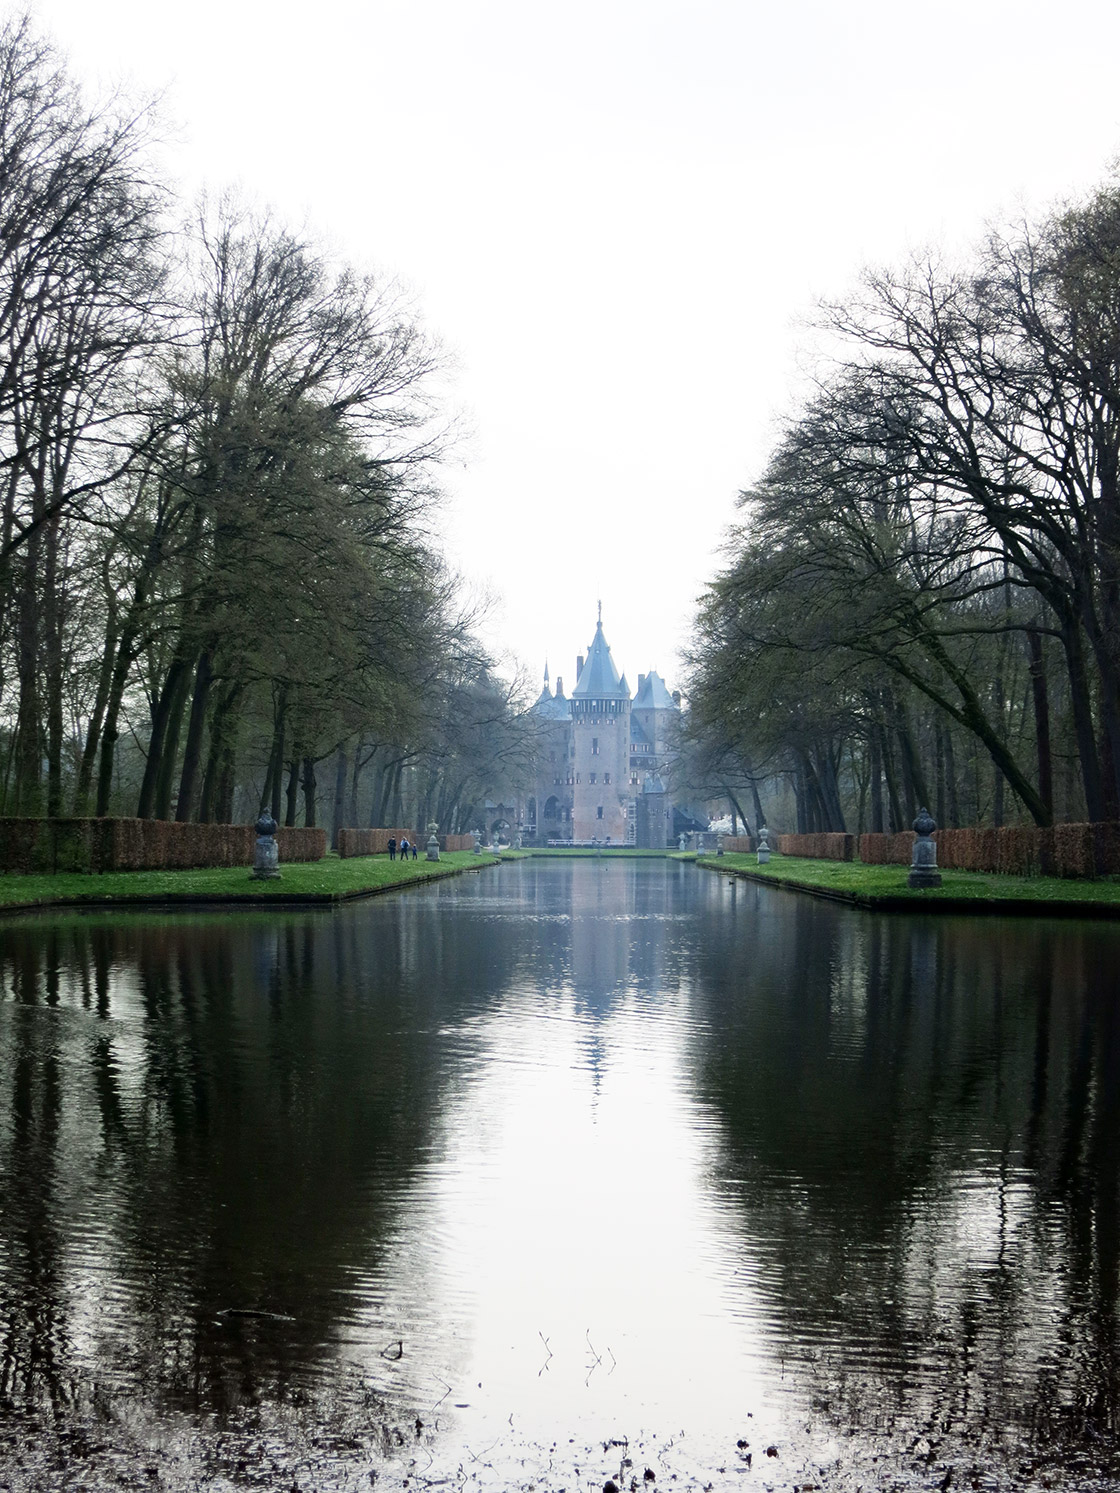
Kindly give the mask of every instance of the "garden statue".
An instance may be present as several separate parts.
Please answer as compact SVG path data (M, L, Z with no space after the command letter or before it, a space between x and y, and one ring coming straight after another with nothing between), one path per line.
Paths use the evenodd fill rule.
M759 840L757 852L757 864L764 865L769 863L771 851L768 841L768 827L763 823L759 828Z
M278 825L269 812L264 810L255 825L256 835L254 864L250 874L250 879L277 879L282 876L278 868L278 846L275 836Z
M440 861L440 852L438 836L438 823L434 821L428 824L428 839L426 849L426 860L431 861Z
M914 844L908 882L909 887L919 889L940 886L942 880L937 868L936 845L931 836L937 825L924 806L913 823L913 829L917 837Z

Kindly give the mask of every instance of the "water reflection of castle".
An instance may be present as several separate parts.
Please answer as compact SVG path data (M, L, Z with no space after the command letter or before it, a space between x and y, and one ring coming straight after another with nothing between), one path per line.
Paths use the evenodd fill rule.
M603 632L601 611L589 652L576 658L577 683L568 698L559 677L553 694L546 665L542 691L533 709L543 731L525 818L528 837L539 842L551 840L601 841L664 849L673 833L674 808L669 796L672 771L679 754L680 694L670 692L656 671L638 675L638 690L633 699L625 675L619 675Z

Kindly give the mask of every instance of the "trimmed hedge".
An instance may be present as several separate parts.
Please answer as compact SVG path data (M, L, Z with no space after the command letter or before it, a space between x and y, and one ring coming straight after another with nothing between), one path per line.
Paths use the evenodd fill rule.
M344 828L339 830L338 843L338 853L341 858L347 858L388 853L388 840L391 836L399 843L403 836L412 843L415 834L411 829L393 828L352 829Z
M1120 873L1120 824L1112 823L1059 824L1049 828L1011 826L999 828L947 829L934 831L939 868L1026 876L1049 875L1071 878L1090 878ZM868 834L859 837L858 857L864 864L911 864L914 836L910 831L891 834Z
M845 861L852 861L855 857L856 836L843 833L813 833L805 834L778 835L776 848L784 855Z
M891 834L877 833L858 836L857 859L866 864L910 864L915 836L910 830Z
M755 848L754 842L750 836L746 835L732 836L726 834L723 838L723 845L725 853L751 853Z
M253 863L256 835L252 825L176 823L172 821L118 818L49 820L0 818L0 871L13 873L104 872L249 866ZM326 832L320 828L280 828L276 834L281 862L320 860L327 851Z
M399 844L402 836L423 849L427 843L427 836L406 828L373 828L369 829L343 829L339 830L338 851L340 858L385 854L388 850L388 839L393 836ZM475 842L471 834L438 836L440 851L451 852L473 849Z

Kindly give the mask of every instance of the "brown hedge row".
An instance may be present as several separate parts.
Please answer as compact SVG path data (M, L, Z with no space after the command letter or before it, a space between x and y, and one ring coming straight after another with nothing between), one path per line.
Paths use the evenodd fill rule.
M726 853L750 853L754 848L754 844L750 836L744 835L735 836L725 835L723 839L723 846Z
M1053 875L1070 878L1102 876L1120 872L1120 824L1110 823L1057 825L1051 828L1019 827L938 830L934 833L940 868L1018 875ZM910 865L914 838L910 831L893 834L868 834L859 837L858 858L866 864Z
M804 834L778 835L777 848L785 855L846 861L854 860L856 837L850 834L836 833L812 833Z
M910 864L915 836L911 831L889 834L865 834L858 837L857 858L865 864Z
M442 851L452 852L473 850L475 842L473 836L469 834L461 834L457 835L440 836L440 847Z
M0 871L18 873L101 872L251 866L256 836L251 825L189 824L155 820L105 818L101 819L0 819ZM326 853L326 834L322 829L282 828L276 833L281 862L319 860Z
M338 851L340 857L347 858L387 853L388 847L388 840L391 836L399 843L402 837L406 838L412 843L415 834L411 829L391 828L373 828L371 829L343 829L339 830Z
M421 850L426 849L427 837L410 829L390 828L375 828L371 829L340 829L338 852L341 858L375 855L387 853L389 837L394 837L399 845L402 836L419 846ZM470 834L460 835L442 835L438 837L441 851L450 852L474 849L474 839Z

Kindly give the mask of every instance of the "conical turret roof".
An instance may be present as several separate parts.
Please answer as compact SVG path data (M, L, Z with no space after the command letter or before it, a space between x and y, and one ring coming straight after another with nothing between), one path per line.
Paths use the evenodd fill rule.
M595 636L589 650L578 680L572 692L572 699L591 698L606 698L629 699L629 690L624 685L613 662L609 646L606 642L600 618L597 624Z
M642 678L638 692L633 702L635 709L672 709L679 710L679 705L673 699L660 675L655 671L651 671Z

